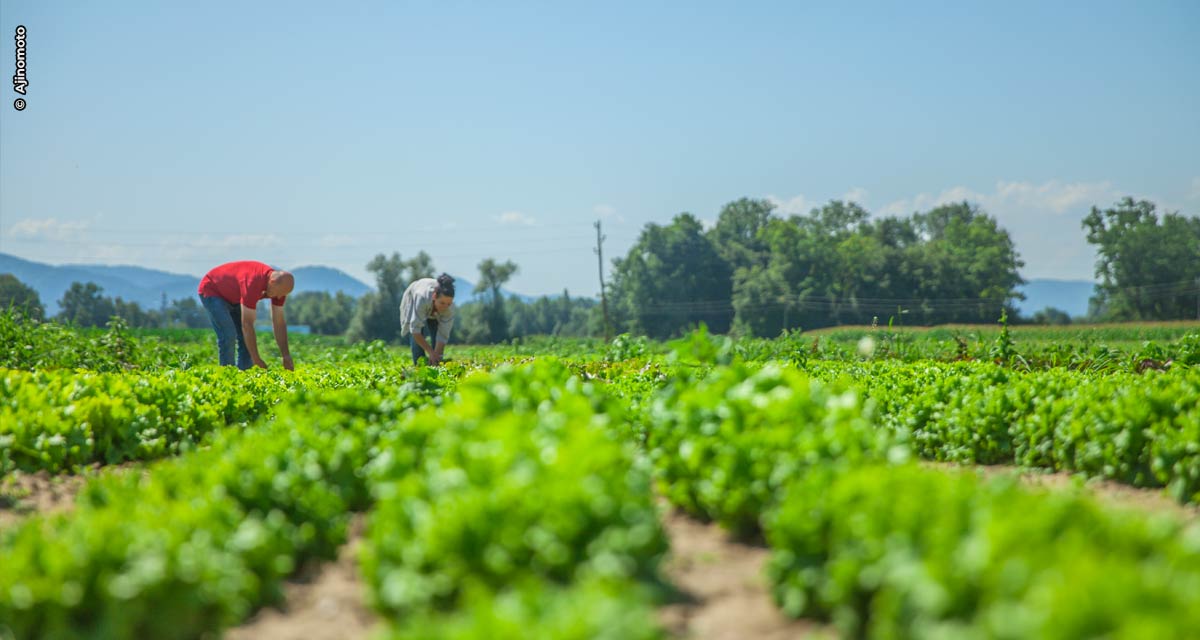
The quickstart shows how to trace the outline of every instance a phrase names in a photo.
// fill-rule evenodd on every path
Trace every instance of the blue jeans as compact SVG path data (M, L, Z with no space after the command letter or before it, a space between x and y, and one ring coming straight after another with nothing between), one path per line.
M230 303L219 297L210 297L201 295L200 299L210 318L213 328L216 333L219 359L219 365L230 366L235 364L234 352L236 343L236 364L239 369L244 370L251 368L253 363L244 339L241 318L241 305Z
M436 339L438 327L438 321L435 319L427 319L426 328L421 331L422 335L426 335L428 343L436 348ZM410 343L414 365L418 364L419 359L427 357L423 349L419 346L415 340L415 333L410 336Z

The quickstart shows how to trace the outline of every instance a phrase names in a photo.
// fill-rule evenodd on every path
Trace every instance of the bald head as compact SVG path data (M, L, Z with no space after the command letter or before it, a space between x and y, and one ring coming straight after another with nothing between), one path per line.
M268 297L276 298L286 296L290 294L294 288L294 276L290 272L281 270L273 270L270 274L267 289L267 293Z

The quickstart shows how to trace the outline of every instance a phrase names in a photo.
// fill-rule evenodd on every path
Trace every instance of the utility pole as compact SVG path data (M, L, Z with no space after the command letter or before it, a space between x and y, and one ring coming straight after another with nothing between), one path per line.
M594 251L598 257L598 267L601 291L603 315L604 317L604 327L605 343L609 342L611 338L610 331L610 324L606 296L606 291L603 274L603 267L602 244L605 238L601 233L601 223L598 219L594 225L596 229L597 237L597 245Z

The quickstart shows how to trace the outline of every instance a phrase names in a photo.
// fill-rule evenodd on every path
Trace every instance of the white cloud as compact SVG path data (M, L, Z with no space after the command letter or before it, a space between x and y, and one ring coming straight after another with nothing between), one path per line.
M979 203L984 196L966 187L957 186L947 189L936 196L922 193L910 198L893 201L880 208L879 213L883 215L894 216L904 216L909 215L917 211L924 210L945 204L964 201Z
M847 203L852 202L865 206L865 203L870 195L867 190L861 187L854 187L848 191L842 196L842 200Z
M523 213L515 211L502 212L497 218L500 224L505 225L518 225L531 226L535 224L534 218Z
M987 198L997 204L1011 202L1019 205L1048 210L1060 215L1081 206L1104 205L1116 199L1117 195L1109 182L1064 184L1054 180L1040 185L1017 182L998 182L996 196Z
M1119 194L1109 182L1064 184L1058 181L1051 181L1038 185L1025 182L1012 182L998 181L993 192L979 192L964 186L951 187L936 195L922 193L910 198L894 201L880 208L879 213L886 215L905 215L946 204L967 201L980 206L985 210L994 214L1002 210L1027 209L1041 215L1062 215L1076 210L1080 207L1102 206L1119 199Z
M784 200L773 195L767 195L765 199L774 206L776 214L781 216L798 215L805 215L812 209L814 205L802 195L798 195L788 200Z
M774 208L774 214L783 217L794 215L808 215L812 209L820 206L815 200L811 200L803 195L797 195L787 200L773 195L768 195L764 197ZM865 207L870 193L862 187L853 187L843 194L839 199L845 202L854 202Z
M83 232L87 231L90 225L89 221L58 221L55 217L45 219L23 219L12 225L6 234L12 238L29 239L70 240L79 238Z

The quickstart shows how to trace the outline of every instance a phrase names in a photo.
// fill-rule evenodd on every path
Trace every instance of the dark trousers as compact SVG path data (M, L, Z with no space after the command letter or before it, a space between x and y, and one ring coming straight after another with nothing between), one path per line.
M236 366L244 371L254 365L244 339L241 318L241 305L230 303L219 297L211 297L200 295L202 304L208 313L217 338L219 362L223 366L231 366L235 364L235 345L236 347Z
M425 328L420 332L426 336L428 343L436 348L436 339L438 328L438 321L435 319L428 319ZM419 360L427 357L424 351L418 344L415 339L415 332L410 338L410 343L414 365L418 364Z

